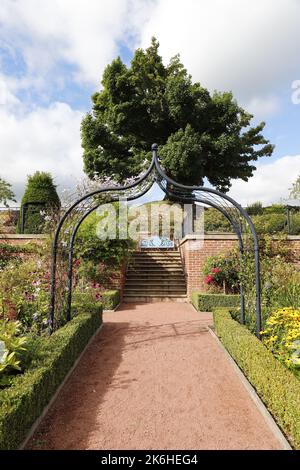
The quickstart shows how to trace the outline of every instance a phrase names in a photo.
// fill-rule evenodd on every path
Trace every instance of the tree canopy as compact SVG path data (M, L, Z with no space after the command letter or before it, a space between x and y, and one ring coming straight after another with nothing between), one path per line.
M295 199L300 199L300 174L294 182L292 186L292 188L290 188L290 192L289 197Z
M273 151L273 146L262 134L265 122L250 128L250 122L253 116L238 105L231 92L215 92L211 94L198 83L194 83L182 64L178 55L172 58L166 67L163 63L162 58L158 53L159 44L154 37L149 48L136 50L130 66L126 66L119 57L106 67L102 80L102 89L92 96L92 112L86 115L82 122L82 144L84 151L84 169L89 177L112 177L118 181L137 174L143 169L151 154L149 150L155 141L158 145L163 167L169 176L181 183L202 185L205 177L218 189L225 191L230 187L230 180L240 178L246 181L252 176L255 169L254 163L259 157L270 156Z
M15 196L11 188L11 184L7 182L3 179L0 176L0 203L4 204L4 206L8 207L8 201L11 201L16 202Z

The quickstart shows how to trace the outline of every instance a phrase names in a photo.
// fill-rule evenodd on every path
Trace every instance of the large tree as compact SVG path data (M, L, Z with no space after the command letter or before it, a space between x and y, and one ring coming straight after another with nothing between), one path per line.
M82 143L84 150L84 169L89 177L112 177L119 181L127 177L138 174L150 157L149 149L154 141L159 144L162 163L168 175L179 182L201 185L206 176L212 185L224 191L228 190L231 179L241 178L246 181L252 176L255 168L252 162L263 156L271 156L274 147L263 137L262 132L265 122L250 128L250 122L253 116L240 107L230 92L211 94L198 83L194 83L176 55L166 67L158 53L159 44L154 37L150 46L147 50L137 49L129 67L124 64L119 57L106 67L103 75L101 91L97 92L92 96L93 108L91 113L86 115L82 122Z
M11 184L7 182L3 179L0 176L0 204L4 204L4 206L9 207L8 201L11 201L16 202L15 196L11 188Z

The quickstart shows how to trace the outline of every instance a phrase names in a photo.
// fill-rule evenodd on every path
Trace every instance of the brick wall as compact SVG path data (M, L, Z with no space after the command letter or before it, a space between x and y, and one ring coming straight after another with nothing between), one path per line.
M180 243L180 250L185 269L187 284L187 291L189 299L194 290L207 291L207 286L204 282L203 267L207 258L212 256L230 251L233 247L238 246L238 241L236 235L226 233L228 234L207 234L203 236L187 235ZM282 242L288 244L292 249L295 255L295 261L300 260L300 236L289 236L287 240Z
M203 291L207 290L207 286L204 282L204 277L202 273L203 267L207 257L227 252L238 244L237 237L233 234L223 234L218 233L214 234L207 234L203 236L191 235L187 235L180 243L180 251L185 268L187 283L187 289L189 298L194 290L199 290ZM0 242L2 241L14 244L19 244L31 242L42 242L44 235L1 235ZM298 261L300 268L300 236L288 236L287 240L281 242L287 244L294 252L296 262ZM125 264L122 270L111 285L111 288L120 288L122 297L125 279L126 268Z
M41 243L46 239L49 237L47 235L39 234L0 234L0 243L7 243L13 245L20 245L28 243Z

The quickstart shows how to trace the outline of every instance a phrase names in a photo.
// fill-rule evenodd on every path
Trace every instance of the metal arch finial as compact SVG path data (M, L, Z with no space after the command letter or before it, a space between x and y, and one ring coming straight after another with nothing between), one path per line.
M158 145L157 143L153 143L151 147L152 151L152 161L154 164L157 172L160 173L160 172L164 173L162 169L161 170L159 161L158 152Z

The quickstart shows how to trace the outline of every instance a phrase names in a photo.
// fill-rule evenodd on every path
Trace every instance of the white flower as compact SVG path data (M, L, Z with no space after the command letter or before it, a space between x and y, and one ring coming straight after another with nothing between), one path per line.
M6 357L8 353L8 349L7 351L6 346L4 342L5 341L1 341L0 339L0 364L4 364Z

